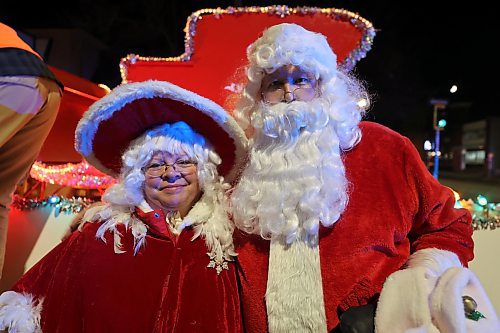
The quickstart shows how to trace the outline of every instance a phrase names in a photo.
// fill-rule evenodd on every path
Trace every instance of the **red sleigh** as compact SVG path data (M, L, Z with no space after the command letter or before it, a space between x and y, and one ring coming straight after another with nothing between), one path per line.
M337 55L339 64L350 69L370 50L375 33L372 23L355 13L342 9L306 7L268 6L270 7L254 7L203 9L195 12L188 18L185 30L185 52L179 56L166 58L152 57L130 54L121 60L120 67L123 82L143 81L150 79L166 80L211 99L227 108L232 108L228 96L240 90L243 67L246 62L246 49L267 27L281 23L297 23L309 30L316 31L326 36L332 48Z

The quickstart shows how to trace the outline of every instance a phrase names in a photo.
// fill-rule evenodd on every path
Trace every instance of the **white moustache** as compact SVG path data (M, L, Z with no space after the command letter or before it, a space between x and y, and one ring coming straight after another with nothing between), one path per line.
M329 123L328 108L328 103L320 98L308 102L296 101L289 103L280 103L273 105L269 105L262 103L260 108L252 115L251 122L254 128L263 135L269 138L278 139L283 142L295 142L300 133L306 130L312 132L323 128Z

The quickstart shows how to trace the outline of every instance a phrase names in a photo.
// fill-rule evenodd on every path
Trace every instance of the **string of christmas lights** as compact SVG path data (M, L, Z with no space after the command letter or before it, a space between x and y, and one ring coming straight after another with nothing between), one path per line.
M30 171L30 176L35 179L41 182L82 189L99 189L106 188L116 182L115 179L99 171L85 161L83 161L77 164L70 163L59 165L48 165L37 161L33 165Z

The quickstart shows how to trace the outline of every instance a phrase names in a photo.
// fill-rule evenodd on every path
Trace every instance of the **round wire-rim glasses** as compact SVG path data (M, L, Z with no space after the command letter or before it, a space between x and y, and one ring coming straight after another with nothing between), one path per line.
M309 101L318 96L319 92L317 88L318 86L318 81L309 79L305 80L291 84L291 85L296 87L293 89L285 89L285 84L280 82L272 83L265 89L261 92L262 100L266 103L270 104L274 104L286 101L286 94L293 94L293 100L304 101Z
M144 168L145 173L150 176L157 177L162 175L166 172L169 167L172 167L174 171L178 172L184 175L191 173L196 169L197 163L192 160L180 159L171 164L163 162L163 163L156 162L149 165Z

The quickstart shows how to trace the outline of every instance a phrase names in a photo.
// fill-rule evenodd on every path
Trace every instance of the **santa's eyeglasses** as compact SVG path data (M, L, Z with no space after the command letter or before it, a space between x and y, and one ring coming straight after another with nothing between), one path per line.
M290 82L285 82L278 80L273 81L262 89L261 92L262 99L265 103L274 104L283 102L288 103L296 100L299 101L310 101L319 95L318 84L317 80L301 77Z

